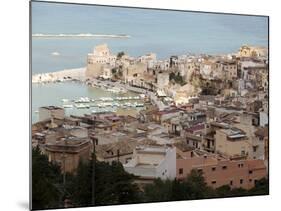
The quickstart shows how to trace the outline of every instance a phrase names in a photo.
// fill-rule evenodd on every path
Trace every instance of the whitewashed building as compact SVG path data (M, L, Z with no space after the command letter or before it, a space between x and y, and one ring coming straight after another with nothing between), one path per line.
M132 160L127 163L123 165L126 172L139 176L138 181L141 183L148 183L152 181L157 178L164 180L169 179L174 179L176 176L176 148L172 147L164 146L137 146L134 151Z

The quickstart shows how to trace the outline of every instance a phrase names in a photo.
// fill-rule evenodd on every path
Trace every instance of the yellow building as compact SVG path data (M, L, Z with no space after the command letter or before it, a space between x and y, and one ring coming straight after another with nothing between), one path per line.
M97 45L94 49L93 52L88 54L87 59L87 63L86 76L89 77L96 77L100 76L103 72L103 66L105 65L109 65L114 66L116 61L116 55L111 54L111 53L106 43L101 45Z
M243 57L261 57L259 56L265 57L267 56L268 52L267 48L263 47L256 47L245 45L244 45L240 47L238 54L238 56Z

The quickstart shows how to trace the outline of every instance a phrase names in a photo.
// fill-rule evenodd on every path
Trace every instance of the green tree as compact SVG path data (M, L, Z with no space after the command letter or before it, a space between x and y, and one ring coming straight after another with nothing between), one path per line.
M68 174L66 177L66 185L67 193L68 193L66 197L71 199L71 203L75 206L87 206L91 205L92 201L92 180L93 182L92 173L92 167L90 162L84 162L80 161L78 167L76 171L76 174Z
M185 187L187 191L186 194L185 199L191 200L192 199L196 199L209 198L214 196L214 192L212 188L207 186L207 185L203 176L202 172L200 172L197 170L192 170L184 182L185 183Z
M114 162L110 165L104 162L98 162L96 166L96 192L99 194L96 194L97 198L96 197L97 204L101 205L108 204L120 204L138 202L138 194L139 190L136 184L132 183L136 176L131 175L124 171L123 165L119 162Z
M118 162L113 162L111 165L107 163L103 162L95 162L95 173L94 178L93 175L93 165L92 160L91 162L85 163L80 162L76 175L69 176L69 181L67 185L67 189L69 193L68 197L70 198L74 206L92 206L92 192L93 178L95 179L94 183L95 205L100 205L123 204L130 203L139 202L140 192L137 186L133 182L135 176L131 175L124 171L122 164Z
M118 52L117 55L117 59L121 59L125 54L122 50L121 52Z
M117 68L112 68L111 71L112 74L116 74L117 72Z
M179 84L182 86L186 84L186 83L183 78L180 74L179 72L176 74L173 72L172 71L169 75L169 80Z
M56 165L49 162L47 156L42 154L39 148L32 148L32 209L36 209L57 208L62 206L62 198L63 194L59 186L62 182L62 177L59 166Z
M171 200L172 186L173 185L171 180L166 180L164 181L159 178L155 180L154 180L153 184L149 184L145 186L144 193L144 200L147 202L152 202L167 201Z
M220 187L215 190L216 197L224 197L231 196L231 187L228 185L224 185Z
M261 178L263 179L257 181L254 188L250 189L249 192L250 195L265 195L269 194L269 183L268 179L265 178Z
M172 180L167 180L163 181L159 179L156 179L153 184L147 185L144 190L145 201L149 202L152 201L162 201L181 200L185 200L205 198L213 197L214 195L213 189L207 186L205 182L204 178L200 172L193 170L187 177L184 181Z

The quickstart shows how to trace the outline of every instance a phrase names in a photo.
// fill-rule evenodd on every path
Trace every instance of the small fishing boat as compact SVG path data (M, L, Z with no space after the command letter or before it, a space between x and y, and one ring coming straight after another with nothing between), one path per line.
M73 105L71 104L64 104L63 107L66 108L73 108Z
M77 104L74 106L78 109L81 109L90 108L90 106L85 104L79 103L81 104Z
M62 102L69 102L69 99L62 99Z

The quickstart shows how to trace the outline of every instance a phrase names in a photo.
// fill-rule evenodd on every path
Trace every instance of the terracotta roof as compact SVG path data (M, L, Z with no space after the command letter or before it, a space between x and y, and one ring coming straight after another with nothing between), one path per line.
M191 127L184 129L188 132L194 133L192 132L196 131L201 130L205 128L205 125L203 124L199 124L195 125Z

